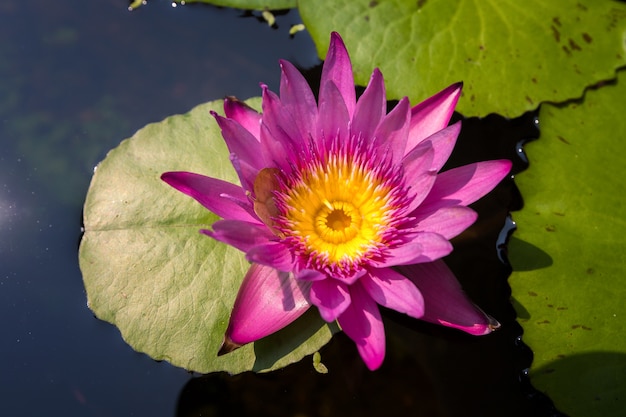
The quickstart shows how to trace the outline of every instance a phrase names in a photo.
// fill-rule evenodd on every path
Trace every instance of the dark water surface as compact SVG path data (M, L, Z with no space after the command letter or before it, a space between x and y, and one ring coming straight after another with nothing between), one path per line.
M285 58L308 69L318 63L313 45L306 33L288 37L288 27L300 21L295 12L278 17L278 29L271 29L257 19L238 11L198 6L171 7L167 1L154 1L131 14L124 0L77 1L67 2L3 0L0 6L0 318L0 415L5 416L343 416L529 416L554 415L548 400L533 392L520 375L530 363L532 353L517 340L521 332L509 301L508 268L498 257L497 243L509 209L521 206L513 181L507 181L476 207L482 219L454 242L456 249L448 261L472 298L504 326L491 336L478 338L386 312L388 355L379 372L367 372L351 342L341 333L320 353L330 372L326 375L315 374L309 360L271 374L215 375L200 377L137 353L124 343L115 327L95 319L87 307L77 260L82 204L94 166L113 147L147 123L188 110L200 103L233 94L242 98L260 95L260 80L277 90L279 77L278 58ZM525 167L516 154L518 142L538 135L532 113L511 122L498 117L467 120L451 165L493 158L514 158L517 172Z

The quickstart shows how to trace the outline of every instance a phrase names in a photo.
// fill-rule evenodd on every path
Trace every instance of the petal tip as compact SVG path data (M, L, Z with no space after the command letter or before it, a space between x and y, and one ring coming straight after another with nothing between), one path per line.
M488 315L487 314L488 323L487 327L488 329L488 333L490 333L499 329L500 329L501 325L496 319Z
M384 360L384 354L382 355L377 355L373 357L366 358L362 358L367 368L371 371L375 371L379 369L382 364Z
M510 173L513 164L511 160L505 159L506 160L502 160L503 165L503 169L505 167L508 175L509 171Z
M226 335L219 350L217 354L217 356L222 356L233 351L238 349L243 346L243 345L233 342L231 338L227 335Z
M341 35L337 32L336 31L332 31L330 35L330 43L332 44L335 42L339 42L343 43L343 41Z
M183 176L187 172L167 171L169 172L165 172L160 175L160 179L169 185L176 189L178 189L178 184L182 181L181 176Z

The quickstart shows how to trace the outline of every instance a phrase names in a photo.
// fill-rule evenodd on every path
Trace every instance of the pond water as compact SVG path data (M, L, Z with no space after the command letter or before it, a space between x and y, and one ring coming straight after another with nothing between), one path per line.
M88 308L76 256L81 233L81 208L94 166L122 140L147 123L190 110L195 105L231 94L243 98L259 95L261 80L277 91L279 78L278 59L283 57L308 70L319 63L314 46L305 31L289 38L288 27L301 22L296 12L278 15L278 28L271 29L255 14L203 6L174 6L164 1L154 1L132 13L124 0L65 2L3 0L0 10L0 312L3 334L0 340L1 414L7 416L204 416L208 415L329 416L359 415L374 416L493 416L558 415L548 399L531 389L522 373L530 365L531 353L519 340L521 332L509 301L508 268L499 258L508 209L519 209L521 203L513 182L507 181L476 207L482 219L454 242L456 249L448 261L471 297L504 325L500 331L481 339L385 312L389 352L382 368L373 374L365 369L351 342L340 333L321 353L329 374L316 374L309 359L276 373L198 376L135 352L124 342L116 328L95 318ZM482 120L468 119L451 164L459 165L481 159L514 158L517 172L525 167L517 152L520 141L538 136L533 113L512 121L493 116Z

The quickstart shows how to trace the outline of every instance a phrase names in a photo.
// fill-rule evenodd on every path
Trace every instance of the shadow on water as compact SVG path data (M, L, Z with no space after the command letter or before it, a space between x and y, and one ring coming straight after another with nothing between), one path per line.
M321 361L328 369L328 374L317 374L310 358L278 371L267 374L246 373L234 376L219 374L196 377L189 381L180 394L177 417L207 415L278 416L341 416L350 415L373 416L538 416L561 416L550 400L531 386L525 373L532 360L532 352L521 341L522 330L518 323L510 299L511 290L506 281L512 269L501 260L507 258L498 252L506 250L506 240L515 226L508 217L509 210L519 210L523 203L513 180L506 180L488 196L474 205L480 216L478 222L454 240L455 250L446 260L471 298L482 308L501 322L502 328L489 336L475 337L450 329L418 321L389 310L383 310L387 341L387 354L382 367L376 372L369 372L360 359L352 342L342 333L337 334L321 351ZM508 120L494 115L481 119L465 119L460 138L446 169L480 160L507 158L514 161L513 175L526 168L526 161L520 155L519 144L538 136L535 112L531 112L517 119ZM515 243L538 255L537 267L550 264L551 258L539 249L519 241Z

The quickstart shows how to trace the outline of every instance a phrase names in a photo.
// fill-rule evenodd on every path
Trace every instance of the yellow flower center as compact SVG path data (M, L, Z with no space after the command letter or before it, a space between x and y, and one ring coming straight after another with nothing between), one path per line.
M284 207L282 232L287 236L295 238L303 254L313 258L318 264L346 266L355 266L373 250L377 250L383 243L383 235L389 224L390 213L394 210L390 203L390 188L385 177L362 161L342 155L331 157L325 163L317 162L311 164L301 171L298 179L283 190L282 202Z

